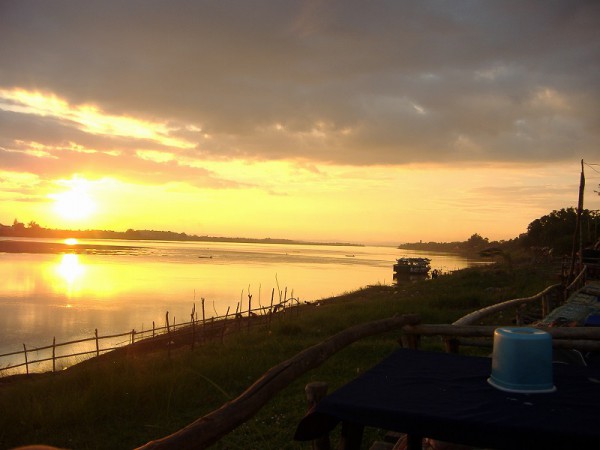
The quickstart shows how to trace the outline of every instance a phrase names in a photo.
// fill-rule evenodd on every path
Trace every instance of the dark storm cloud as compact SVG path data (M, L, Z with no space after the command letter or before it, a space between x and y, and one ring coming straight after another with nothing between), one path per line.
M357 164L426 162L562 160L596 155L600 138L599 82L600 64L600 3L591 1L468 1L360 2L356 1L218 2L178 1L0 1L0 87L50 91L73 104L95 103L106 113L194 125L212 138L198 141L198 150L187 150L190 156L269 158L286 158ZM37 125L36 131L60 141L65 124L47 120ZM131 148L139 142L97 142L96 147ZM83 133L76 139L93 139Z

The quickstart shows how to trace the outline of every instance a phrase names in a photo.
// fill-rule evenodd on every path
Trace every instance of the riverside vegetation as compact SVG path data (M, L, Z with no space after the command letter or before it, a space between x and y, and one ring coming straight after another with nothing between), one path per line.
M515 264L509 266L498 263L489 266L463 270L434 279L392 286L376 285L311 305L302 305L298 311L290 310L267 326L244 330L227 338L224 343L210 341L191 349L187 346L171 352L161 349L149 352L116 352L78 364L62 372L0 379L0 448L37 443L75 449L131 449L171 433L235 398L271 367L307 348L353 325L405 313L418 313L424 323L449 323L476 309L508 299L532 295L557 282L555 267ZM398 347L399 332L391 332L359 341L336 354L320 367L305 374L277 395L250 420L227 435L212 447L216 449L309 449L311 444L294 442L292 438L296 425L305 412L304 386L310 381L326 381L332 391L360 374ZM441 349L441 342L433 338L423 343L425 348ZM496 318L497 323L510 323L511 317ZM369 436L365 436L365 447L370 442Z

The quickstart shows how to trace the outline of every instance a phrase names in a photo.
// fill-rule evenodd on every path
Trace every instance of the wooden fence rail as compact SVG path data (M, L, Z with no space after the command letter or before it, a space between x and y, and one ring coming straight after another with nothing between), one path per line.
M52 371L56 371L56 362L67 358L99 356L129 344L134 344L145 340L177 333L182 337L182 330L189 330L193 347L197 332L204 340L204 334L218 323L222 328L220 338L223 339L227 330L225 326L229 320L238 323L236 332L241 328L241 319L248 319L247 328L264 323L264 321L252 321L251 318L266 318L269 326L273 315L280 315L291 307L300 305L299 299L292 297L287 298L287 291L285 296L281 297L279 303L273 304L273 294L270 306L260 306L252 309L251 295L249 295L248 309L242 310L242 306L238 303L236 315L229 314L229 307L226 314L222 316L214 316L208 319L205 317L204 300L202 304L202 317L199 321L195 314L195 303L192 309L191 321L176 323L174 316L171 323L167 312L165 326L156 327L154 321L151 329L139 331L133 330L121 333L100 336L97 329L92 337L57 343L54 336L52 344L39 347L28 347L23 343L23 350L0 354L0 377L4 373L10 371L19 373L21 368L25 366L25 373L29 374L32 367L52 361ZM89 349L71 352L63 354L57 354L57 349L87 343L93 344ZM13 359L21 354L23 362L2 364L2 360ZM30 356L52 350L51 356L32 359ZM108 346L101 345L108 340L114 341ZM114 339L124 338L115 344Z

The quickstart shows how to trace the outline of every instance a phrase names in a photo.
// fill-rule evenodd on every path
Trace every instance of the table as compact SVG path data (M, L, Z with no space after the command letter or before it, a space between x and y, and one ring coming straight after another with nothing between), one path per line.
M312 440L327 434L341 421L346 426L341 433L353 433L360 441L363 427L367 426L407 433L413 445L423 437L480 447L505 449L600 448L600 382L600 372L596 368L554 363L554 382L558 390L552 393L534 394L508 393L497 389L486 383L491 371L491 358L404 349L399 349L371 369L325 398L301 420L294 435L295 440ZM347 448L359 448L356 442Z

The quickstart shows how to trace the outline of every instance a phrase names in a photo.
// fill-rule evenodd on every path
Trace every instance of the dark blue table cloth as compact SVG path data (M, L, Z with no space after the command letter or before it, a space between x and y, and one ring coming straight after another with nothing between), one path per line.
M340 421L412 434L457 443L490 448L524 449L547 448L600 448L600 383L591 380L600 378L598 371L585 367L563 364L554 364L554 382L558 390L552 393L536 394L509 393L497 389L486 383L491 371L491 358L404 349L395 352L364 374L328 396L303 418L296 431L295 440L312 440L332 430Z

